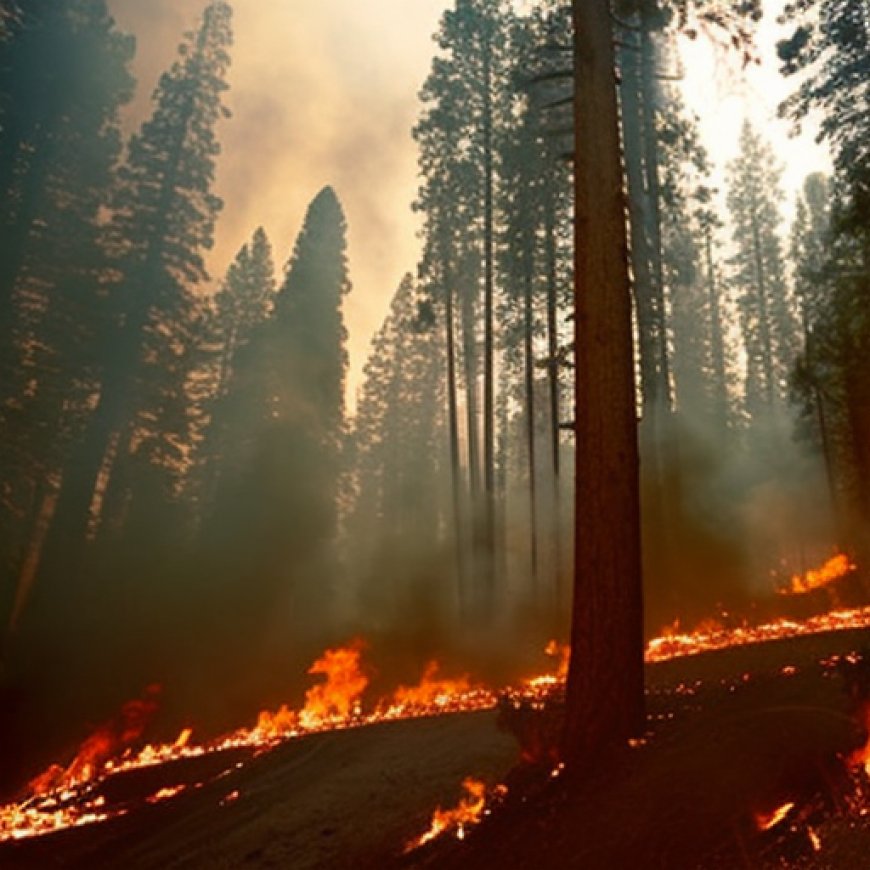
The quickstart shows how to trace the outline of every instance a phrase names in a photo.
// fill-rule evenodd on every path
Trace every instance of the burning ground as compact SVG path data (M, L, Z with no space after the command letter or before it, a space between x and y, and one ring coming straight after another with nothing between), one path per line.
M447 680L431 665L420 681L365 709L361 701L365 687L359 644L328 651L311 667L312 685L302 709L264 712L253 726L203 746L184 731L173 744L142 749L141 713L147 712L150 695L123 710L117 722L88 739L73 762L49 769L20 803L4 808L4 836L22 839L0 846L0 865L12 867L178 867L507 866L564 866L568 856L584 867L646 866L774 866L784 856L788 866L862 866L858 863L819 863L868 843L861 773L848 774L846 761L862 748L860 656L870 612L851 610L803 622L780 622L755 629L714 626L699 635L673 633L649 645L650 735L617 759L607 777L592 770L565 789L564 778L538 750L557 716L560 686L558 658L550 675L526 681L498 695L463 677ZM108 736L131 743L116 758L99 755ZM499 808L476 829L474 823L493 804ZM517 769L517 737L527 763ZM83 825L33 838L36 831Z

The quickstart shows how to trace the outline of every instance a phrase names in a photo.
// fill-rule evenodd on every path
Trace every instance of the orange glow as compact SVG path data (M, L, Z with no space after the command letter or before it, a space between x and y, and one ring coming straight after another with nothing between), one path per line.
M187 788L182 784L175 786L162 788L147 798L146 802L152 804L171 799L179 794Z
M856 569L856 565L852 563L845 554L837 554L831 558L820 567L808 570L804 575L796 574L791 577L790 584L786 587L778 590L779 594L786 595L798 595L805 594L826 586L838 580Z
M362 643L356 642L347 647L327 650L308 670L309 675L325 675L326 681L309 689L305 697L305 704L299 715L299 721L303 728L310 729L321 726L324 722L334 720L347 720L351 714L359 712L359 699L370 681L360 670Z
M453 832L458 839L463 839L468 829L479 823L486 811L487 799L487 790L485 782L469 777L462 784L465 794L455 808L446 810L439 807L435 810L429 828L424 834L408 843L404 851L409 852L449 832ZM500 785L493 789L493 795L501 797L507 792L506 786Z
M438 662L433 660L427 664L420 682L415 687L400 686L395 692L393 698L393 705L403 708L418 707L426 708L444 706L453 698L467 692L470 688L470 683L467 675L452 679L438 677L439 666Z
M205 743L192 743L192 730L186 727L173 742L134 748L155 708L156 687L150 688L144 699L126 704L116 720L100 728L84 742L71 763L53 765L32 781L22 801L0 807L0 841L36 836L65 828L104 821L127 812L131 808L106 806L104 798L93 798L97 785L118 774L176 760L243 749L259 755L284 741L312 733L446 713L465 713L495 708L501 698L510 703L541 709L564 684L569 649L553 642L546 651L557 660L553 671L501 689L471 684L467 675L451 679L439 675L436 662L428 663L418 685L400 688L365 711L361 703L369 680L361 670L362 644L358 642L327 651L309 669L309 674L326 678L308 690L301 711L284 705L274 712L261 712L255 725ZM713 623L691 633L680 633L678 625L649 642L645 658L650 663L722 649L830 631L870 628L870 606L861 609L833 611L801 621L779 620L762 625L727 628ZM870 736L866 745L851 755L850 765L870 772ZM244 764L236 755L221 776ZM159 800L169 800L177 794L162 791ZM468 822L454 828L459 836L464 835ZM465 807L474 806L473 794L464 798ZM865 713L870 734L870 704Z
M863 769L867 776L870 777L870 703L865 703L862 713L867 737L865 744L850 754L848 761L849 766L856 769Z
M759 831L767 831L774 827L783 821L794 807L795 802L788 802L767 813L756 813L755 818L757 827Z

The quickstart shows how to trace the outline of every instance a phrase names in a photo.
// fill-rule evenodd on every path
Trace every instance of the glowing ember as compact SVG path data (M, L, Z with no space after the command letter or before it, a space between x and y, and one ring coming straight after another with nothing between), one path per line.
M487 800L487 790L485 782L469 777L462 784L465 794L455 808L444 810L440 807L436 808L429 828L424 834L408 843L404 851L409 852L449 832L453 832L458 839L463 839L468 829L479 823L486 812ZM507 792L506 786L498 784L492 792L495 797L503 797Z
M815 852L820 852L822 847L821 839L816 831L811 827L807 827L807 833L812 847Z
M779 594L788 595L796 595L805 594L826 586L838 580L857 568L845 554L837 554L831 558L819 568L808 570L804 575L796 574L792 576L789 586L778 590Z
M786 818L795 805L795 802L788 802L768 813L756 813L755 818L757 827L759 831L767 831L779 824Z
M226 795L220 802L220 806L225 806L233 803L238 800L240 796L240 792L238 790L234 790Z
M147 803L157 803L174 798L176 796L185 790L186 786L183 784L162 788L150 796L146 800Z
M863 709L863 717L867 734L865 745L857 749L849 756L848 763L850 767L858 769L863 768L867 776L870 777L870 703L866 703Z
M717 628L707 631L701 630L691 633L663 635L650 641L646 651L646 661L650 663L743 645L773 641L832 631L861 629L870 626L870 606L858 609L833 611L809 618L800 622L782 619L756 626L745 625L734 628Z

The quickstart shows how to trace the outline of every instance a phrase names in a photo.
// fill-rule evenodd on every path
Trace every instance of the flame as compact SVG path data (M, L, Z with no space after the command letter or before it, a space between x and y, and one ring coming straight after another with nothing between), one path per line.
M756 825L759 831L767 831L774 827L783 821L795 806L795 801L785 803L768 813L759 812L755 814Z
M81 744L75 757L67 768L53 764L30 782L28 788L31 793L40 794L55 790L64 790L91 781L109 759L119 753L139 739L157 709L156 697L160 691L158 684L147 687L143 698L135 699L124 704L118 716L98 729Z
M467 674L455 679L438 678L439 664L434 660L427 664L420 682L415 687L399 686L394 693L392 704L401 708L424 707L422 708L442 707L448 704L450 700L469 691L470 683Z
M555 640L550 640L545 649L545 654L550 657L559 660L555 676L561 680L567 677L570 657L570 646L566 644L562 644Z
M150 687L144 698L124 705L119 716L83 742L71 764L53 765L32 781L22 801L0 807L0 842L45 834L62 829L105 821L130 811L128 807L108 808L103 797L94 797L96 788L110 777L136 769L233 750L248 750L251 756L270 749L282 741L315 732L368 725L393 719L494 709L502 697L507 703L540 707L563 686L569 653L567 645L548 644L548 653L559 658L555 671L500 690L471 684L466 676L450 679L439 676L437 663L429 662L417 687L402 687L364 713L361 700L369 681L360 668L363 645L357 641L347 646L328 650L309 668L309 674L327 678L307 691L303 708L298 712L284 705L274 712L261 712L255 725L205 743L192 743L192 729L184 728L173 743L149 744L134 752L134 744L139 740L154 709L157 687ZM732 629L710 623L691 633L681 632L678 624L648 644L645 659L651 663L731 647L831 631L870 628L870 606L858 609L833 611L798 622L784 619L756 626L744 625ZM870 774L870 735L867 744L850 757L850 763ZM231 765L215 778L227 775L243 764L235 754ZM474 791L463 799L467 807L477 803ZM462 837L469 823L464 821L453 829ZM870 704L865 713L870 734ZM161 801L176 796L163 792Z
M336 720L347 720L351 714L359 712L359 700L368 684L368 679L360 670L360 661L362 650L362 643L358 641L346 647L327 650L308 670L309 674L326 676L326 681L309 689L305 697L305 704L299 715L299 721L302 727L308 729L317 728L327 721Z
M410 852L448 832L453 831L458 840L464 839L467 830L480 822L486 811L487 801L487 788L484 782L468 776L462 783L465 794L455 808L446 810L438 806L434 812L428 831L408 843L404 852ZM505 785L497 785L492 794L502 798L508 791Z
M798 595L805 594L826 586L855 570L857 566L844 554L837 554L829 559L820 567L808 570L805 574L793 574L789 586L778 590L779 594L786 595Z

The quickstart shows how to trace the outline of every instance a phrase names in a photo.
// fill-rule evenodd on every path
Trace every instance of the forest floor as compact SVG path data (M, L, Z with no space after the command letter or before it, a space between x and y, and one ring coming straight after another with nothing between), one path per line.
M282 868L286 870L476 868L575 868L610 870L733 870L784 867L842 870L870 870L870 796L858 796L841 760L865 741L849 690L868 675L855 667L851 681L845 678L842 656L869 647L867 632L841 632L702 654L648 667L649 739L570 781L550 776L549 767L517 769L518 745L509 727L530 735L529 720L512 714L478 713L390 723L296 739L254 759L240 753L238 767L228 755L183 761L117 776L107 782L113 798L151 795L158 788L203 781L200 787L104 823L0 847L0 868L69 868L142 870L188 868ZM434 807L455 805L465 776L508 785L507 796L496 810L461 842L449 835L405 855L404 845L427 829ZM782 822L763 832L756 818L790 802L794 807Z

